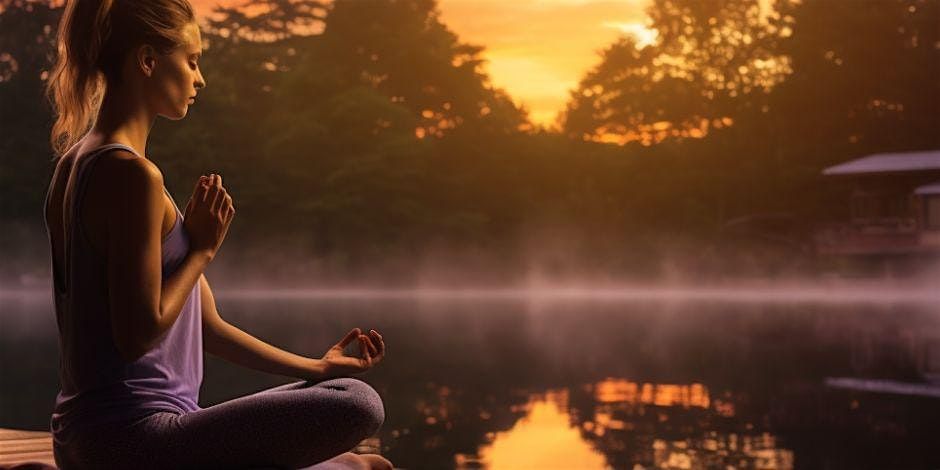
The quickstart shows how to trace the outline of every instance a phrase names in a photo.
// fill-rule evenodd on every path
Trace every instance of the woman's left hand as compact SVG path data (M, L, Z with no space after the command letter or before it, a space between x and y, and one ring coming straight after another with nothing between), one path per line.
M361 373L366 371L377 364L384 358L386 348L383 338L376 330L370 330L369 335L362 334L360 328L353 328L342 340L330 348L322 358L323 372L327 377L331 377ZM360 357L344 355L344 348L355 339L358 339L360 346Z

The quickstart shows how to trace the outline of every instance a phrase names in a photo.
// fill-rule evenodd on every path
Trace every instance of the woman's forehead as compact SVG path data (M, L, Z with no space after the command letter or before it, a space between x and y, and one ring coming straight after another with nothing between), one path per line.
M188 52L196 53L201 52L202 48L201 34L198 25L195 23L188 23L183 29L183 35L184 45Z

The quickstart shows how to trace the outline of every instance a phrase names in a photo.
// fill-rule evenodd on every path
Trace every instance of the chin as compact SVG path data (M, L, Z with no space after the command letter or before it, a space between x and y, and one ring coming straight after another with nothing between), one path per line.
M178 110L173 114L161 113L157 113L161 116L170 120L180 120L184 118L188 113L188 107L184 106L184 107Z

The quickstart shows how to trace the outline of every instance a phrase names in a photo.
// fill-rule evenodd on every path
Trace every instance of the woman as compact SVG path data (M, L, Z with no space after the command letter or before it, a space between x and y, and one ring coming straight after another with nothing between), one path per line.
M204 270L217 254L234 215L233 200L216 174L201 177L183 214L165 189L161 171L144 155L149 132L156 116L181 120L205 82L198 66L202 39L188 0L67 1L58 32L58 58L46 91L58 115L52 131L52 145L59 159L46 196L45 218L52 251L56 315L59 329L61 387L50 422L56 463L63 468L223 468L263 466L331 468L391 468L391 463L377 455L358 455L346 452L379 429L384 419L384 407L378 393L364 382L346 376L366 371L384 358L385 344L378 331L363 334L355 327L321 358L307 358L273 347L225 322L219 315ZM203 409L198 406L203 350L254 369L304 379ZM346 356L343 349L355 340L359 342L359 356Z

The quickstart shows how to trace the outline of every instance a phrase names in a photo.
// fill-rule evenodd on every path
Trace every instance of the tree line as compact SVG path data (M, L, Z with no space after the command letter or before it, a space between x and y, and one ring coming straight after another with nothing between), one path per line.
M875 152L938 149L937 117L940 110L940 0L801 1L779 0L763 11L758 0L655 0L647 9L658 41L641 48L627 35L605 48L570 96L556 127L537 126L507 92L494 86L486 74L485 47L464 42L442 22L436 0L337 0L327 5L313 0L264 0L261 14L249 17L239 8L217 8L202 24L205 52L200 64L208 84L183 122L158 120L146 151L165 173L167 186L182 207L198 174L221 172L240 209L219 259L219 275L262 271L285 277L357 280L445 281L478 273L485 279L662 276L681 271L783 273L806 270L811 264L810 232L817 223L842 215L848 200L819 173L827 165ZM7 0L0 13L0 246L4 278L22 281L46 276L47 243L40 209L53 164L47 138L53 116L40 91L52 60L55 28L62 9L47 1ZM741 220L766 221L782 243L741 236L729 229Z

